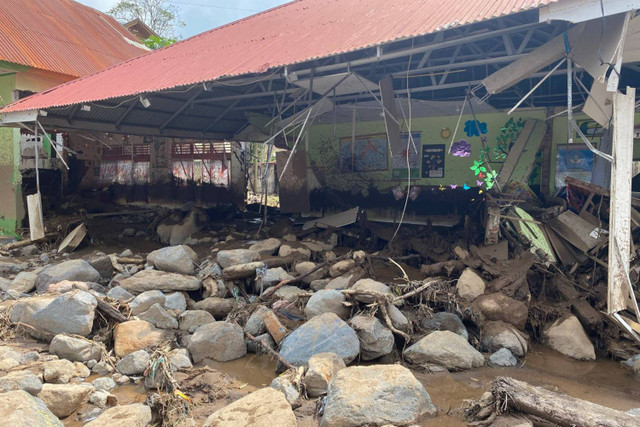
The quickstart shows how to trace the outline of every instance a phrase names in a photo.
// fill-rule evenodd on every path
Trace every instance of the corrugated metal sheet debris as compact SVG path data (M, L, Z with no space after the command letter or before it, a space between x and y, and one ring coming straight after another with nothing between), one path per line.
M177 87L232 76L263 72L287 65L356 50L401 39L432 33L444 29L468 24L541 7L559 0L404 0L400 1L378 0L298 0L201 34L171 46L123 63L94 75L61 86L47 93L37 94L5 108L4 112L44 108L115 98Z

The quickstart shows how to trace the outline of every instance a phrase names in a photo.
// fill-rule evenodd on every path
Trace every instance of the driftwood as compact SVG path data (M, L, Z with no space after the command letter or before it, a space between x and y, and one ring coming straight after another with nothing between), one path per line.
M8 251L19 248L27 246L33 243L41 242L55 238L59 237L61 235L55 231L54 233L47 233L42 239L34 240L27 239L11 243L6 244L0 247L0 250L4 251Z
M299 282L303 279L311 275L317 271L326 267L334 264L340 261L348 259L352 256L351 252L348 253L333 260L328 261L318 264L315 268L311 270L307 273L299 276L293 279L288 280L284 280L272 287L268 289L261 295L256 298L256 302L264 299L274 294L277 290L286 285L291 285Z
M111 305L101 299L94 294L96 298L97 302L97 310L107 317L113 320L118 323L126 322L128 319L119 311Z
M509 408L516 410L564 427L630 427L639 425L638 417L630 414L563 394L549 391L543 388L533 386L525 382L506 377L499 377L492 382L492 393L498 408L504 409Z
M244 333L246 337L250 340L259 344L271 355L277 359L282 365L288 369L297 369L277 352L272 349L263 339L258 339L249 333L245 329Z
M145 260L141 257L117 257L116 259L119 264L144 264Z

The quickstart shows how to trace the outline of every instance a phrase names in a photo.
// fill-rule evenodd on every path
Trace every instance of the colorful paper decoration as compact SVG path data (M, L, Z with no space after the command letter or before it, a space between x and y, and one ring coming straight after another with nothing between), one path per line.
M453 156L462 157L469 157L471 154L471 144L464 139L452 143L450 151Z
M481 134L485 134L488 132L487 123L485 122L477 122L474 120L469 120L465 122L465 126L464 130L468 137L472 137L477 136L478 138Z

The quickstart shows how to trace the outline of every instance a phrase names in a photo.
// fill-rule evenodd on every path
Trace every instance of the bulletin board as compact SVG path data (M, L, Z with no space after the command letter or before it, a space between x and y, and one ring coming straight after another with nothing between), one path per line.
M350 138L344 138L340 140L340 171L345 173L352 172L364 172L388 170L388 144L386 134L356 136L355 139Z
M391 161L392 167L392 177L397 179L406 178L408 177L407 159L408 159L411 173L411 178L418 178L420 175L420 151L421 132L412 132L412 141L409 141L409 133L402 133L401 136L402 149L392 153L392 157Z
M422 178L444 178L445 174L445 144L432 144L428 145L423 145L422 150Z
M591 182L594 159L594 155L584 144L566 144L557 146L555 184L556 188L561 188L565 186L565 178L568 176L587 182Z

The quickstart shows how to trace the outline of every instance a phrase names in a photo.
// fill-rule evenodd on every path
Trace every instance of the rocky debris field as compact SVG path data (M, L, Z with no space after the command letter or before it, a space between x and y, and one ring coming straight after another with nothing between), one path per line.
M176 245L163 247L148 240L146 233L131 226L115 233L118 250L107 254L90 244L70 255L33 245L6 252L0 262L0 341L0 415L12 426L83 424L90 426L130 425L229 426L350 426L415 425L448 409L437 407L415 372L467 371L486 366L504 367L524 365L532 343L541 343L577 362L613 356L640 374L640 355L634 344L619 334L599 312L598 286L586 294L563 274L550 274L527 252L496 257L496 248L475 246L454 234L444 238L427 226L404 233L395 248L380 250L356 228L303 230L284 216L264 227L253 221L218 222L194 231L191 222L159 226L157 232ZM266 354L279 364L269 387L252 390L228 375L205 366L207 361L229 362L253 353ZM459 417L490 423L506 416L490 411L501 396L495 389L493 394L459 412ZM132 386L143 388L147 399L136 403L119 403L117 390Z

